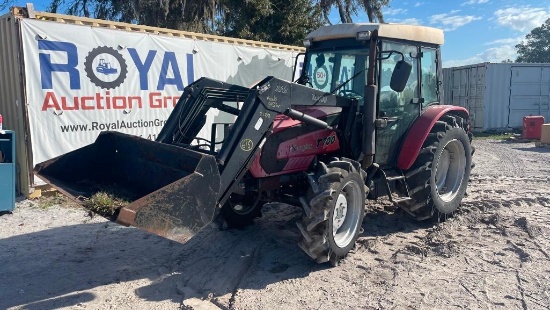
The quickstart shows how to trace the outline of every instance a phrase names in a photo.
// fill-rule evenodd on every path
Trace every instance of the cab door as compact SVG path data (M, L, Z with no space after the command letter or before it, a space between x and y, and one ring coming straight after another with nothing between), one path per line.
M396 92L390 88L391 77L397 61L401 60L401 55L394 53L388 58L380 60L379 67L378 119L384 119L386 124L385 127L381 126L377 128L376 139L376 147L375 162L383 166L392 166L396 161L403 138L408 130L419 115L421 110L420 104L419 64L418 57L420 47L415 45L395 42L383 42L381 51L387 51L392 50L402 52L406 61L412 65L412 70L405 88L402 92Z

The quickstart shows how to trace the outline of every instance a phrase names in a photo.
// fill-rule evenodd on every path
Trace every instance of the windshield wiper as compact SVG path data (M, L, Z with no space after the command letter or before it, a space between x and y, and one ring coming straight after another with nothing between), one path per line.
M332 94L337 91L344 86L349 82L360 74L365 71L365 68L354 75L343 83L338 86L330 92Z

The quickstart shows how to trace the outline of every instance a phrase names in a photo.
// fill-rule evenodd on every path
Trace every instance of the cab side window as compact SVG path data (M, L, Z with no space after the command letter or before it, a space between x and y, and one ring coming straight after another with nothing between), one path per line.
M383 42L382 47L383 52L392 50L401 52L404 56L404 60L412 65L412 70L407 82L404 90L400 93L396 92L390 88L391 77L397 61L401 60L401 55L395 53L388 58L381 61L380 84L380 92L379 96L380 106L380 110L385 112L387 116L397 115L406 112L410 109L414 109L414 105L410 105L412 98L418 98L420 94L419 90L418 71L418 59L411 57L418 53L418 47L413 45L393 42Z
M421 65L422 82L421 91L422 97L424 98L423 107L425 107L430 104L438 101L437 78L437 73L436 50L428 48L423 48L422 52Z

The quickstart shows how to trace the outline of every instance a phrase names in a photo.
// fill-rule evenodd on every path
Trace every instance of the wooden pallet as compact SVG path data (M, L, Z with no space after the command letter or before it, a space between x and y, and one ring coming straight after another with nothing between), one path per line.
M58 191L50 185L49 184L45 184L43 185L39 185L34 187L34 191L32 193L28 194L27 198L32 199L36 199L42 197L49 197L54 196L58 194Z
M536 142L535 145L536 147L541 148L550 148L550 143L548 143Z

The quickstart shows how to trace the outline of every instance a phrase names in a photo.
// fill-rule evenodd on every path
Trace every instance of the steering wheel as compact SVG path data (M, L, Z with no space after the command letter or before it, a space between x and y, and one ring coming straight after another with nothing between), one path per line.
M293 83L297 83L303 85L308 85L312 88L314 87L312 83L311 84L311 80L308 75L304 75L300 77Z

